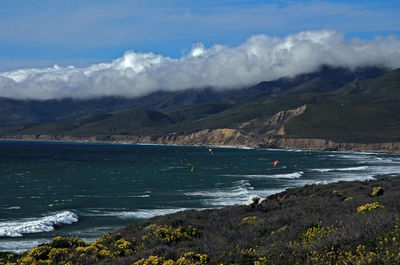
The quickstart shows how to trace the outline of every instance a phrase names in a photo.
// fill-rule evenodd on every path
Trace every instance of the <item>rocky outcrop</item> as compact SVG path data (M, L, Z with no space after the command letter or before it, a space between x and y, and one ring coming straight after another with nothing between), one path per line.
M190 134L180 135L173 135L151 136L131 136L113 135L106 140L114 142L144 143L153 144L165 144L188 145L252 145L252 136L244 134L239 130L225 128L227 129L212 129L214 130L207 129L196 132Z
M301 115L306 111L307 105L303 105L299 107L291 110L281 111L277 113L271 117L262 119L254 119L248 122L246 122L239 126L239 129L250 132L254 135L263 135L263 137L268 136L281 135L285 135L284 128L285 124L292 119Z

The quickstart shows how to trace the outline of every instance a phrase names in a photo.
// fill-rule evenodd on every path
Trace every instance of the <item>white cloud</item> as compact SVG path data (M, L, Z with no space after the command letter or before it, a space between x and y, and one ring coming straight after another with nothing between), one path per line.
M131 97L144 95L159 90L178 90L211 86L218 89L239 88L255 84L261 81L271 80L286 76L292 76L317 70L323 64L334 66L355 67L376 65L383 66L393 69L400 67L400 38L396 36L378 37L372 40L353 39L347 42L341 33L328 30L306 31L280 38L263 35L255 35L239 46L233 47L215 45L208 49L200 43L193 45L192 50L187 54L178 59L171 58L151 53L136 53L128 50L123 56L108 63L95 64L85 68L68 67L32 68L0 73L0 95L4 97L44 99L67 97L82 98L102 96L126 96Z

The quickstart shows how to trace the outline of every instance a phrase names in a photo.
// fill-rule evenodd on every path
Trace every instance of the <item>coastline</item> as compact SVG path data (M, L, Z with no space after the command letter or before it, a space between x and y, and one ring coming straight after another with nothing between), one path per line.
M139 136L121 135L99 136L82 136L82 137L62 135L8 135L0 136L0 140L44 141L55 142L95 143L126 144L166 145L207 146L212 146L232 148L269 149L276 150L298 150L321 151L361 152L377 153L400 154L400 142L364 143L338 142L326 139L277 138L254 139L251 135L245 135L234 129L218 129L210 130L206 129L201 131L186 135Z
M78 238L68 237L57 237L49 242L33 248L28 252L18 254L6 252L0 253L0 263L28 264L50 262L61 264L81 263L90 264L148 264L152 261L171 259L169 264L182 264L177 261L186 260L188 264L316 264L315 260L323 258L324 264L371 264L397 264L399 260L397 239L400 235L398 215L399 207L396 202L400 189L400 176L387 179L341 182L292 188L270 196L261 201L254 201L249 205L240 205L199 211L188 210L162 216L158 216L136 223L128 225L110 234L106 234L93 242L85 242Z

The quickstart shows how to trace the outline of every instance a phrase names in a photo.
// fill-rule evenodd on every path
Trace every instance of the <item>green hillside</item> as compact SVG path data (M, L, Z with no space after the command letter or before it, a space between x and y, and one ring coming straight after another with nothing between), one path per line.
M181 131L186 129L185 124L191 124L197 120L201 120L232 107L230 103L206 103L185 107L181 109L164 113L153 110L133 110L121 112L113 114L103 114L89 115L72 119L63 120L55 122L6 127L7 128L0 128L0 133L5 134L39 134L81 136L108 135L117 134L125 135L162 134L179 129Z
M196 104L177 109L177 110L166 112L166 114L170 117L176 122L191 121L203 118L220 112L233 107L234 106L232 103L222 102L212 102L210 103Z
M286 137L330 139L341 142L363 142L363 143L400 141L400 70L396 70L375 79L353 82L333 92L323 92L330 89L326 82L318 89L321 79L311 79L298 86L292 87L289 94L275 97L267 97L251 102L243 104L197 120L188 120L168 127L171 131L188 132L208 128L238 128L242 123L255 119L264 119L272 116L277 112L296 108L307 103L307 109L304 114L290 121L285 127ZM257 135L263 128L252 128L252 133ZM363 89L354 91L354 87ZM300 91L307 91L307 93L300 93Z
M13 132L17 132L25 134L40 134L82 136L102 135L119 134L129 134L134 131L141 130L157 126L165 126L173 123L172 119L166 115L160 112L151 110L132 110L114 114L104 114L83 116L83 117L49 123L45 123L18 128ZM3 131L7 132L8 128L4 128Z
M396 102L400 101L400 69L397 69L374 79L357 82L353 82L334 92L337 100L338 101L350 103L360 103L391 102Z
M341 142L363 142L363 143L400 141L400 69L385 74L373 79L350 82L338 89L338 85L344 83L343 79L334 81L331 71L323 75L309 75L292 79L284 79L272 82L264 82L251 88L236 92L235 96L241 95L245 98L244 93L250 93L247 98L253 97L257 99L240 103L236 100L210 102L185 106L169 111L163 112L155 110L132 110L114 113L88 115L76 118L45 123L16 125L0 129L0 135L27 134L39 135L96 136L123 135L154 135L187 134L204 129L227 128L239 129L248 134L252 135L255 139L265 133L262 122L252 122L252 126L242 129L241 125L249 121L266 120L279 112L294 109L305 104L308 105L305 113L289 121L285 126L285 135L279 137L329 139ZM193 98L198 98L207 95L199 92L189 96Z
M388 71L378 67L364 67L350 70L343 68L338 68L322 66L316 72L304 74L294 77L286 77L275 80L261 82L252 86L239 89L230 89L218 90L211 88L197 88L174 91L159 91L135 98L115 97L105 97L86 99L76 99L68 98L45 100L22 100L0 97L0 127L4 127L17 124L39 123L70 119L88 115L120 112L133 109L149 109L161 111L177 110L188 106L214 102L229 102L238 105L268 97L272 100L281 96L295 93L324 92L333 91L355 80L363 80L377 77Z
M337 90L330 94L325 94L331 103L310 104L304 114L289 122L285 128L288 137L305 138L315 138L330 139L345 142L362 142L366 143L377 142L387 142L400 141L400 69L382 75L378 78L351 83Z
M326 103L316 104L310 104L305 113L289 122L285 127L287 137L306 138L316 138L329 139L341 142L361 142L365 143L378 142L386 142L400 141L400 102L387 102L389 103L353 104Z

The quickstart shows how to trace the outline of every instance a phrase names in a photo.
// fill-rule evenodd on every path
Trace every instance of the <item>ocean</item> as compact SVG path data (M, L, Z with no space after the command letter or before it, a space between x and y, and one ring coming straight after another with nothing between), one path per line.
M292 150L267 150L238 148L116 144L41 142L15 141L0 141L0 251L22 252L45 242L56 236L78 236L84 240L91 241L108 232L112 232L130 223L156 216L188 209L200 209L217 208L238 204L249 204L255 195L263 198L291 187L299 187L309 184L316 184L342 181L365 180L400 175L400 156L387 154L306 151ZM279 161L275 167L272 162Z

